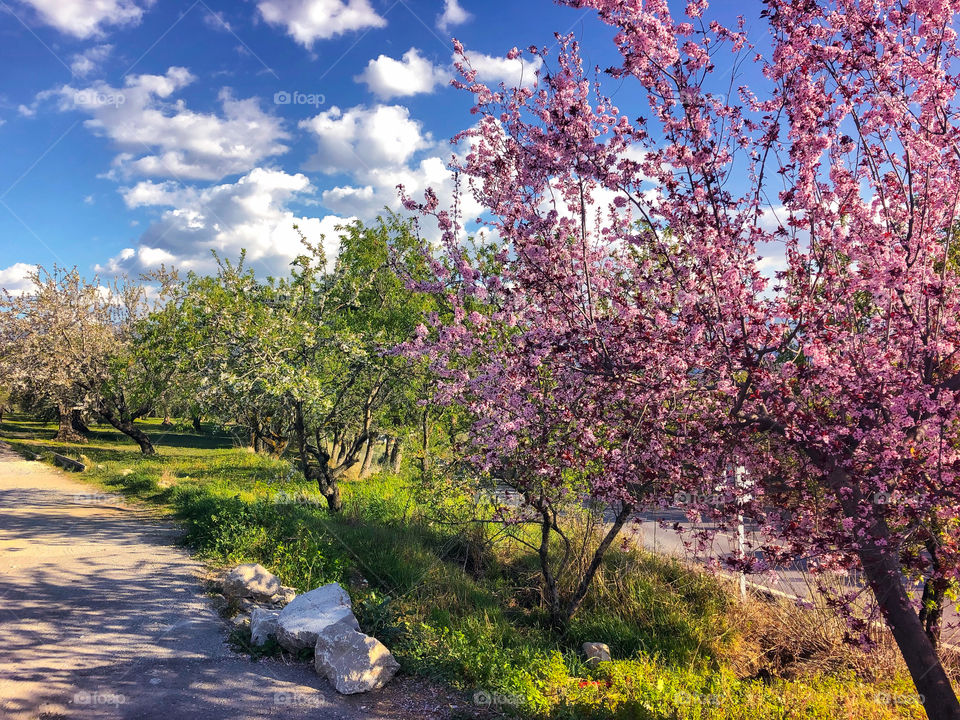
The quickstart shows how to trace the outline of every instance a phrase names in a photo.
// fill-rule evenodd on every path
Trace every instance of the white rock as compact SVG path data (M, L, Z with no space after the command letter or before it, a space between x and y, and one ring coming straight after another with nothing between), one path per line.
M281 586L279 593L270 598L270 602L271 604L282 608L294 599L297 595L296 589L288 586Z
M342 621L359 631L359 624L353 614L349 594L337 583L331 583L298 596L283 608L278 619L277 638L282 647L292 652L308 648L314 648L317 642L318 633L329 626Z
M277 624L280 612L276 610L269 610L257 608L252 611L250 620L251 642L255 645L264 645L270 637L276 637Z
M279 593L281 586L278 579L261 565L251 563L237 566L223 580L223 593L226 597L234 599L249 598L260 601L269 602L271 598Z
M595 643L587 642L583 644L582 649L587 658L586 662L588 666L592 667L596 666L599 662L606 662L611 661L610 649L605 643Z
M399 664L387 648L380 641L361 632L348 622L342 621L326 628L318 634L315 650L315 668L318 674L326 677L338 692L344 694L361 693L380 688L392 679L399 668Z

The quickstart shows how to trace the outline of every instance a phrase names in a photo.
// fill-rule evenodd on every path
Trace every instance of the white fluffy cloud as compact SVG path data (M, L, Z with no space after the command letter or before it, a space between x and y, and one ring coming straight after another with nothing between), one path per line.
M424 133L420 122L411 118L407 107L396 105L379 105L372 108L359 106L343 111L336 106L300 123L300 127L308 130L314 135L318 145L317 153L308 161L308 168L328 173L345 172L368 172L377 169L403 167L415 153L432 145L432 136Z
M195 80L186 68L170 67L165 75L138 75L128 77L123 87L115 88L101 81L84 88L75 88L69 85L39 94L38 101L52 96L59 100L61 110L77 110L91 115L85 126L113 140L122 151L114 160L113 175L128 176L132 174L189 179L218 180L228 175L246 172L259 165L263 159L286 152L287 148L281 141L287 138L280 119L263 111L256 99L235 99L227 89L220 92L219 97L223 114L198 112L188 109L183 100L172 100L173 94Z
M287 33L305 47L311 48L315 41L331 38L352 31L385 26L387 21L377 14L370 4L369 0L259 0L258 8L263 19L270 24L285 27Z
M304 250L292 225L297 224L308 238L317 242L322 235L329 259L336 256L339 240L335 227L353 219L332 216L322 217L297 217L288 207L290 202L314 191L309 181L303 174L291 175L281 171L257 168L233 183L220 184L200 189L181 186L171 181L162 182L144 181L122 191L126 203L130 208L149 206L164 207L160 218L143 233L136 247L127 248L97 270L108 272L136 272L156 267L163 262L185 270L210 271L216 266L210 250L230 259L236 259L243 248L247 251L247 259L261 272L285 274L287 263Z
M424 190L430 187L436 192L442 208L452 208L454 195L454 176L440 157L432 156L424 159L414 166L355 172L353 179L357 184L331 188L321 192L321 203L330 211L340 214L352 214L364 219L374 218L386 208L400 210L400 204L397 186L402 184L407 194L415 199L422 199ZM460 197L461 208L467 221L471 221L483 210L468 193Z
M466 52L470 67L477 71L477 79L483 83L492 84L504 83L507 87L532 86L536 79L536 72L542 65L542 60L538 57L531 61L523 57L511 59L474 52Z
M27 290L32 284L27 275L36 269L35 265L24 263L16 263L16 264L0 270L0 290L5 290L14 295L20 294Z
M356 81L365 83L372 92L382 99L407 96L432 92L436 86L449 81L451 74L442 68L434 65L420 54L416 48L411 48L398 60L382 54L377 59L371 59L363 73L355 77Z
M105 44L91 47L81 53L74 55L71 59L70 68L74 75L81 77L85 77L97 71L113 50L113 45Z
M408 197L422 200L424 191L430 187L436 192L441 208L453 208L456 199L465 222L470 223L484 211L468 192L462 192L457 200L455 176L448 168L448 162L454 153L462 157L466 151L466 146L453 147L446 157L439 155L440 148L428 134L424 134L421 124L410 117L407 108L395 105L379 105L371 108L360 106L343 111L335 107L300 124L315 136L318 148L310 163L311 168L346 177L345 182L321 190L318 201L325 209L339 216L353 216L367 222L373 220L386 209L403 212L397 185L402 185ZM436 237L439 231L433 219L422 219L422 231L429 237Z
M80 38L85 38L102 35L104 26L121 26L138 24L143 16L144 9L152 5L154 0L70 0L20 0L21 4L28 6L36 12L40 20L64 33Z
M786 256L786 243L780 239L776 239L769 242L759 244L757 248L758 259L755 266L759 272L769 279L775 279L776 273L788 269L788 264ZM764 231L773 233L782 227L788 228L789 214L785 207L779 205L765 207L758 223ZM809 234L806 230L797 233L800 239L801 246L807 246Z
M460 6L458 0L445 0L443 13L437 17L437 26L443 32L448 32L452 26L462 24L470 20L472 16Z

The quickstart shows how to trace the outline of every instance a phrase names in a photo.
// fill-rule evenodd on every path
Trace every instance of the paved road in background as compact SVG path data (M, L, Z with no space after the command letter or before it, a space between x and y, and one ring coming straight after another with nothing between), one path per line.
M637 522L631 526L631 531L642 546L651 551L676 557L686 562L703 565L736 556L737 544L735 534L717 530L713 523L692 523L681 509L674 508L661 513L639 513L636 518ZM793 599L809 600L817 592L803 563L795 563L790 565L777 567L775 572L747 576L748 582L754 587ZM960 648L960 616L954 604L944 607L944 626L942 642L956 649ZM687 548L685 542L692 542L693 538L689 531L701 528L710 529L716 533L710 546L701 551ZM759 535L748 526L746 532L747 546L760 544ZM669 525L677 523L684 529L682 533L672 529L661 527L661 520L666 520ZM922 591L922 585L916 585L913 589L918 599ZM855 584L858 580L852 577L848 582Z
M737 540L733 533L717 530L715 523L692 523L681 508L671 508L657 512L637 513L623 531L630 533L637 544L653 552L674 557L693 566L712 567L719 561L736 556ZM795 600L811 600L817 591L802 561L790 565L777 567L775 572L747 575L747 583L752 588ZM944 625L942 643L960 651L960 616L955 605L946 605L944 609ZM509 487L501 485L493 492L497 501L516 507L520 505L520 496ZM713 534L712 542L702 550L697 549L693 532L699 529L710 530ZM748 525L745 529L746 546L761 546L759 534ZM851 586L862 587L855 577L844 581ZM918 600L923 588L917 584L913 589ZM683 531L671 529L676 523ZM736 581L737 575L726 572ZM660 527L664 520L668 527ZM612 514L606 519L612 523Z

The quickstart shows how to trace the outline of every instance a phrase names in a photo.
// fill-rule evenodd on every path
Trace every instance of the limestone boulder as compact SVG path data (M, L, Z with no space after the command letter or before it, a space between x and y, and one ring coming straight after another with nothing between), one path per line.
M587 642L583 644L582 649L586 657L586 662L589 667L595 667L598 663L611 661L611 656L609 646L603 643L597 643Z
M355 630L359 630L359 625L353 613L349 594L337 583L332 583L297 596L283 608L278 617L277 638L281 646L292 652L315 647L319 633L331 625L342 622Z
M223 594L230 599L238 600L248 598L262 602L268 602L282 590L278 579L261 565L250 563L237 566L223 579Z
M288 586L281 586L280 590L277 594L270 598L270 604L277 607L282 608L291 602L297 595L296 589Z
M277 625L280 611L257 608L252 611L250 619L251 640L252 644L262 646L272 637L276 637Z
M393 678L399 668L399 664L387 648L378 640L359 631L352 623L342 621L329 626L318 633L315 649L315 668L318 674L327 678L338 693L345 694L358 694L381 688Z

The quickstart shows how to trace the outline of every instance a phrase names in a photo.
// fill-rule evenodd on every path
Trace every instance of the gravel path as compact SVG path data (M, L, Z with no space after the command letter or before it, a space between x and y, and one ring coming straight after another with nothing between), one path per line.
M42 463L25 461L0 443L0 719L81 718L241 719L246 718L326 718L344 720L387 718L446 718L456 701L443 692L407 678L400 678L382 691L360 696L341 696L304 664L289 665L271 661L255 662L231 652L225 642L227 628L204 594L199 579L203 568L175 544L178 530L111 495L105 495Z

